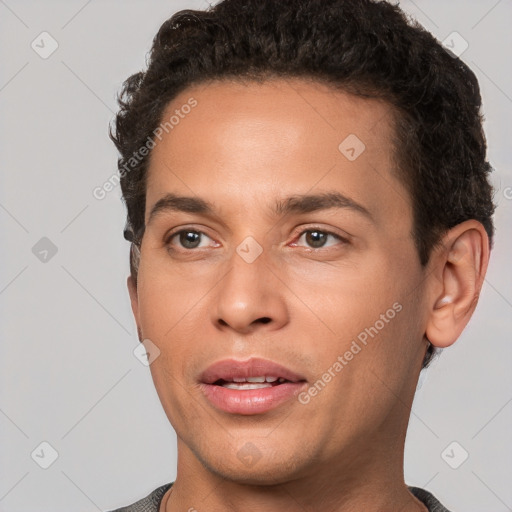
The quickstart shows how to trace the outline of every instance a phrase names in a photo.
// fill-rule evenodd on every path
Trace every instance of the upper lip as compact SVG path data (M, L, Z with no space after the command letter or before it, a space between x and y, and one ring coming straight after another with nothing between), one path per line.
M200 376L200 381L207 384L212 384L219 380L231 381L235 378L242 378L264 376L269 376L280 377L292 382L306 381L306 379L300 375L280 364L267 360L259 358L252 358L245 361L230 359L222 360L215 363L208 367Z

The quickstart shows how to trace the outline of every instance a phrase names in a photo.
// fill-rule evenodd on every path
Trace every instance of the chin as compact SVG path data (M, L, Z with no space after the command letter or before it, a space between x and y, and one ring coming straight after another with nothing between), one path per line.
M204 466L211 472L231 482L244 485L279 485L296 479L301 476L303 466L308 466L307 461L296 459L296 453L289 454L284 458L277 460L270 459L262 454L257 460L256 456L252 461L247 457L243 460L244 451L240 456L226 457L226 453L222 453L211 455L206 459L201 459Z

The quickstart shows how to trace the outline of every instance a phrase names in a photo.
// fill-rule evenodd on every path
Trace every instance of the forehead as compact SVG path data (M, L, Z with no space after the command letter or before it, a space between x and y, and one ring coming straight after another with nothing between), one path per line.
M187 89L170 102L163 114L161 136L151 154L147 183L146 217L152 204L168 192L212 198L225 205L237 202L239 206L265 201L273 196L303 193L316 189L321 192L335 189L349 196L366 200L387 210L390 202L408 204L408 195L393 171L393 113L391 107L384 101L357 97L322 83L296 79L280 79L261 83L220 81L196 85Z

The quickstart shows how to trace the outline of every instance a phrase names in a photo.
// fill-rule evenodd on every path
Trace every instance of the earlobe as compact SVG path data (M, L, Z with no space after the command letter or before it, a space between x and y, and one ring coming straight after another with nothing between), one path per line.
M139 341L142 339L142 334L139 321L139 315L138 298L137 285L135 279L130 275L127 279L127 285L130 298L131 306L135 321L136 322Z
M482 224L474 220L468 220L451 229L443 238L441 247L433 257L435 268L432 273L434 285L432 294L430 311L425 334L428 339L435 347L444 348L453 344L458 338L467 324L476 306L487 268L489 256L489 242L487 234Z

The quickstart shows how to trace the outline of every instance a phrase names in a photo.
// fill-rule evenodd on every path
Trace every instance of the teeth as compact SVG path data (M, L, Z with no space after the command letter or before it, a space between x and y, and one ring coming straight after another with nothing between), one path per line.
M263 376L259 377L249 377L247 378L247 382L256 383L261 383L265 382L265 377Z
M274 382L278 380L278 377L268 376L257 376L255 377L246 377L248 378L240 377L234 377L232 382L239 383L247 382L252 383L262 383L266 382L270 383ZM281 380L284 382L285 378Z
M269 383L264 382L262 383L254 383L248 382L242 383L238 383L232 382L234 383L228 383L222 384L222 387L239 390L247 390L267 388L273 386Z

